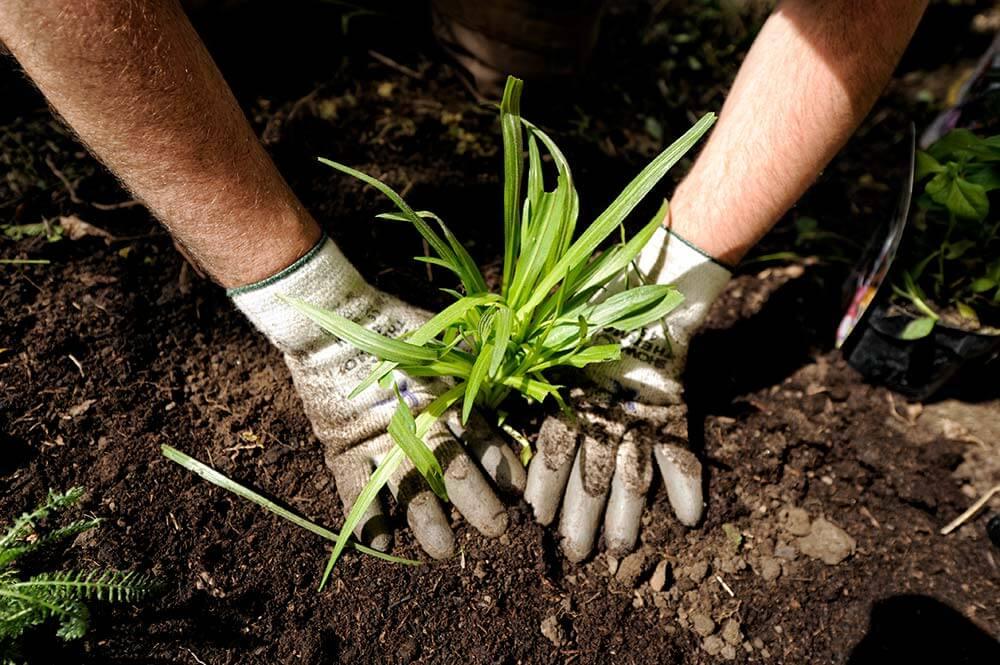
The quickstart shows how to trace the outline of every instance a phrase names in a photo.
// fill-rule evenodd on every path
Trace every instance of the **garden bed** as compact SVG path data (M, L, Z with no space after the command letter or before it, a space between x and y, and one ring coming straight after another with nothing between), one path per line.
M410 569L348 553L334 570L328 590L315 592L328 551L327 543L209 485L159 456L161 443L177 447L331 528L344 520L338 497L279 354L235 312L220 289L195 274L142 209L93 207L129 198L49 118L38 98L6 70L0 82L13 101L0 112L10 176L0 187L0 223L29 223L73 214L113 236L0 241L1 254L52 260L50 265L1 267L0 285L0 517L25 510L52 488L87 487L86 510L108 519L100 530L81 537L60 564L143 569L165 580L166 594L143 607L98 610L91 634L66 646L41 633L27 647L36 662L204 663L437 662L530 663L671 662L879 662L881 654L942 654L940 662L970 662L995 653L1000 626L1000 557L986 539L982 519L944 537L937 532L998 476L1000 395L979 392L980 404L922 407L865 384L832 347L844 270L822 262L741 269L692 347L688 373L692 434L709 471L704 525L691 531L675 523L661 487L645 513L640 554L618 561L600 551L580 566L561 559L553 531L536 526L524 504L512 503L508 534L494 541L457 522L459 557ZM314 163L320 154L381 176L416 206L433 205L488 269L499 265L500 223L478 211L500 209L496 114L473 103L457 77L424 42L400 47L408 17L356 18L343 38L335 9L319 8L314 17L276 20L253 9L201 18L201 25L249 114L292 185L362 272L378 286L424 306L441 304L440 285L408 258L422 252L418 236L372 218L387 208L375 193ZM654 39L635 45L648 9L611 12L587 95L542 105L533 91L523 112L555 135L573 163L586 211L602 207L652 153L688 127L686 112L716 109L737 56L720 56L717 67L699 44L672 54ZM926 24L901 74L858 136L791 215L831 219L855 238L890 211L908 124L933 114L918 90L944 90L931 72L977 54L990 38L964 35L975 7L936 6L933 39L961 53L929 49ZM305 47L245 55L249 43L266 44L264 25ZM708 47L732 41L690 18L687 26L665 26L666 33L698 29ZM421 557L407 531L398 531L394 554ZM665 98L656 83L667 60L676 65ZM766 242L778 248L789 238L786 224ZM520 418L530 434L542 414L525 412ZM73 183L72 198L52 167Z

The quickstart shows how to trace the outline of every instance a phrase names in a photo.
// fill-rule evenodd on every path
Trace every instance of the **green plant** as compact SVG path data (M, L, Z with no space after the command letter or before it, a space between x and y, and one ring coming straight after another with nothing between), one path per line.
M714 114L704 116L674 144L658 155L574 241L580 203L567 161L555 143L537 127L520 117L519 105L522 81L509 77L500 107L504 154L503 222L504 226L503 275L499 293L490 293L475 262L441 219L429 211L415 212L390 187L365 174L328 159L319 160L380 190L399 210L378 217L412 224L435 254L416 259L455 273L465 293L446 288L456 301L402 339L386 338L336 314L301 301L286 299L327 331L380 359L375 371L357 386L352 396L375 384L392 387L395 369L413 376L449 377L455 384L414 417L401 397L388 429L396 445L381 462L346 518L341 533L351 533L365 511L406 455L440 498L447 500L440 464L422 439L434 422L461 401L461 418L466 420L475 404L494 412L515 392L535 404L549 397L566 408L557 386L544 374L555 367L580 367L619 358L620 347L605 334L625 333L656 322L683 300L673 285L632 284L630 265L664 217L666 203L652 220L627 241L622 223L633 209L714 122ZM543 148L557 167L556 187L546 191L542 155ZM323 577L324 583L347 541L342 538L335 547ZM597 247L618 229L622 241L599 253ZM608 286L624 278L623 290L609 295ZM527 171L524 167L525 132L527 136Z
M924 183L913 224L916 231L901 248L899 260L900 273L893 285L894 294L920 312L921 316L910 322L902 334L903 339L918 339L929 334L951 307L970 328L979 329L984 322L995 326L1000 315L1000 217L995 212L1000 182L1000 135L982 138L967 130L956 129L943 136L925 151L918 152L916 180Z
M75 571L45 572L25 577L12 565L24 556L99 526L100 518L80 519L50 530L41 529L39 525L55 513L63 511L77 503L83 495L83 489L78 487L63 493L49 492L47 499L32 511L19 516L0 539L0 662L13 662L17 657L17 640L28 629L52 619L58 622L57 635L66 640L81 638L88 628L89 612L86 601L129 602L141 599L153 591L154 583L151 578L137 573L108 570L87 572Z

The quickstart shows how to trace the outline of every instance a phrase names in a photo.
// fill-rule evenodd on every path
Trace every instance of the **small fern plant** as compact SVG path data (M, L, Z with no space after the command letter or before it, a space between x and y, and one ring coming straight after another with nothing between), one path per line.
M18 640L26 630L52 620L58 622L57 635L66 641L84 636L88 627L89 613L87 601L130 602L142 599L154 591L155 584L152 578L137 573L111 570L44 572L29 576L24 575L14 566L22 558L39 550L98 527L101 520L93 517L75 520L64 526L48 529L40 527L48 518L76 505L84 494L83 488L75 487L63 493L50 491L45 501L33 510L18 517L0 539L0 664L18 663Z

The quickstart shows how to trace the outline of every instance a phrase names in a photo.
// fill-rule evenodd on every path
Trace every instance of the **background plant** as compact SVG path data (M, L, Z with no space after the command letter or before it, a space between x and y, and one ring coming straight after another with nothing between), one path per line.
M88 628L89 612L86 601L131 602L145 597L155 589L152 578L136 573L110 570L45 572L25 577L13 565L24 557L44 548L100 526L100 518L78 519L58 528L44 529L40 525L53 515L75 505L85 492L77 486L64 493L49 492L47 499L32 511L19 516L0 539L0 663L17 662L17 640L30 628L52 620L58 623L57 635L66 640L81 638Z
M440 498L447 500L441 467L423 439L432 424L460 401L463 422L476 404L495 412L514 392L537 404L550 397L566 409L559 388L545 374L555 367L580 367L619 358L620 346L600 333L630 331L655 323L681 302L682 296L672 285L642 284L627 278L630 265L662 221L666 207L629 240L622 225L630 212L714 123L714 114L704 116L676 142L658 155L574 241L579 211L579 199L567 160L553 141L537 127L520 116L521 80L509 77L500 107L504 154L503 222L504 226L504 263L499 293L491 293L475 262L441 219L429 211L414 212L388 185L345 165L324 158L319 161L376 187L394 203L399 212L380 214L381 219L408 222L419 232L434 254L415 258L451 272L459 279L463 291L446 289L456 300L419 328L398 340L379 335L335 313L298 300L287 301L331 333L380 359L376 369L353 390L352 397L376 383L393 388L395 370L412 376L449 378L454 384L415 417L397 392L398 406L387 429L397 445L382 460L346 518L341 534L349 534L406 455ZM543 149L557 168L555 188L547 191L543 169ZM323 577L324 583L348 539L338 539ZM602 252L596 250L618 229L621 241ZM623 289L609 295L608 287L625 277Z
M1000 135L984 138L964 129L956 129L943 136L925 151L918 152L916 180L923 183L923 190L917 201L917 211L912 221L914 229L902 246L899 259L900 270L893 286L894 295L919 311L921 316L909 323L902 336L907 339L916 339L930 334L937 322L952 308L969 328L978 328L982 325L996 326L1000 317L1000 217L996 212L1000 187Z

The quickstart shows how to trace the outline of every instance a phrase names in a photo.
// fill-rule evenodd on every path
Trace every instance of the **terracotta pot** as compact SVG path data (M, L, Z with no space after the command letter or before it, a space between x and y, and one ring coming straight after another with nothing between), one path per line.
M502 0L491 2L476 2L469 0L431 0L434 33L444 47L472 76L480 93L496 97L507 75L512 74L530 81L567 78L577 75L585 66L596 41L605 0L583 0L576 2L564 0Z

